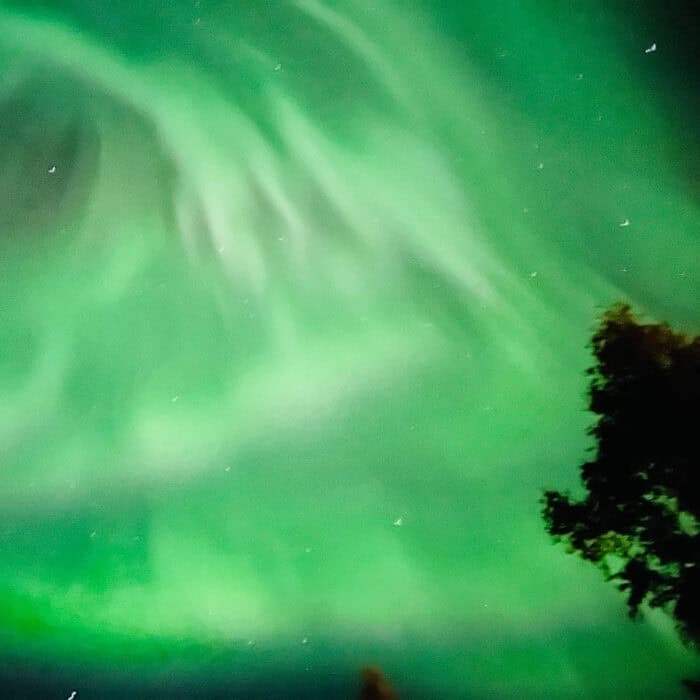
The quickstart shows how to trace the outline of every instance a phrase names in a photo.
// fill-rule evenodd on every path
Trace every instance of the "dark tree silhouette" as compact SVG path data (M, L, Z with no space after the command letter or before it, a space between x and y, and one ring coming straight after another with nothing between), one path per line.
M398 697L388 683L382 671L378 667L372 666L362 668L361 672L362 678L362 682L360 692L360 700L398 700Z
M673 618L683 641L699 651L700 647L700 477L699 451L700 437L700 338L675 332L666 324L643 324L636 319L628 305L619 304L606 311L592 341L595 364L588 372L591 378L589 391L590 409L598 418L589 431L597 443L594 459L581 465L581 476L587 493L580 501L551 489L543 494L543 513L548 532L558 541L566 543L570 551L597 565L626 596L630 617L638 617L641 604L666 610Z

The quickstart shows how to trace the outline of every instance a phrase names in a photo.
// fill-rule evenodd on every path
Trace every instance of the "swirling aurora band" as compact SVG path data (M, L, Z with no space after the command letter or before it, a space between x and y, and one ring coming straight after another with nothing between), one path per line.
M5 686L40 693L75 688L94 697L145 697L155 686L201 698L233 691L288 698L290 686L347 698L361 662L382 663L409 697L665 697L692 664L662 616L636 627L624 619L624 602L593 572L550 546L536 505L541 486L574 484L585 447L585 346L597 311L619 297L684 327L697 327L697 149L685 138L692 108L663 37L651 34L649 18L617 13L596 1L566 12L551 2L447 3L278 2L25 0L0 4L0 656Z

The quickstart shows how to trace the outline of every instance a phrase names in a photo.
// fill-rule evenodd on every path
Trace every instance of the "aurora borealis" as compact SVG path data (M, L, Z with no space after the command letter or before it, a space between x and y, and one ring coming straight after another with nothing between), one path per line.
M596 571L550 544L537 504L543 487L576 489L577 467L586 454L586 346L598 312L618 298L689 331L698 331L700 205L698 200L697 69L688 59L689 22L655 3L539 0L365 2L354 0L0 0L0 680L9 698L222 698L353 697L361 664L378 663L406 698L683 698L680 680L698 669L661 614L630 623L622 598Z

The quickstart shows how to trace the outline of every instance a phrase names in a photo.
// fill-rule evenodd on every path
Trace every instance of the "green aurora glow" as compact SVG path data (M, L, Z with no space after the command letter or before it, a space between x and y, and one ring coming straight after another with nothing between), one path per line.
M110 685L148 683L175 682L199 698L254 682L271 684L259 697L287 697L273 679L300 677L309 697L332 678L337 697L349 697L360 663L379 662L409 698L682 698L678 681L694 664L660 615L638 625L626 620L623 600L589 567L550 545L538 513L541 487L576 487L577 465L585 454L585 347L599 309L619 298L692 331L698 326L700 210L691 175L697 154L683 125L688 104L663 48L645 53L656 37L596 0L575 11L541 0L376 3L309 0L112 0L4 0L0 9L0 669L47 667L67 689L94 688L79 697L117 697Z

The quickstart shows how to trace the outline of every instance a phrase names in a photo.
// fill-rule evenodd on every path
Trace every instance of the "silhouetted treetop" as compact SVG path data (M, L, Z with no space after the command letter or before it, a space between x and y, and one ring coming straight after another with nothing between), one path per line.
M589 407L599 417L589 431L596 441L595 458L581 465L581 476L588 495L580 501L556 491L545 491L543 512L548 532L557 540L568 544L569 550L596 564L626 595L631 616L636 616L642 603L666 609L673 616L684 641L700 646L700 536L699 440L700 422L700 338L674 332L667 323L643 324L636 319L628 305L619 304L606 311L591 342L596 364L590 369Z
M369 666L363 668L361 672L362 678L362 682L360 692L360 700L398 700L398 697L387 681L381 669L375 666Z

